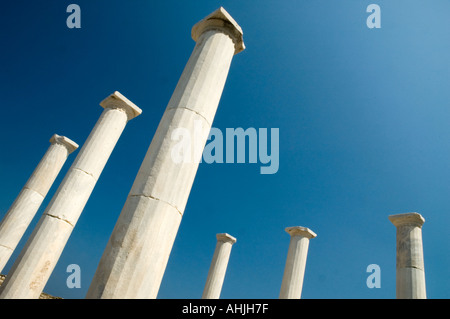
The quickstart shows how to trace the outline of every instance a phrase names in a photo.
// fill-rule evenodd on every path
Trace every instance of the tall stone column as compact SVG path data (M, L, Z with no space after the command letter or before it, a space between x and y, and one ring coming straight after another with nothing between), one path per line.
M307 228L298 226L289 227L284 230L291 236L285 268L280 292L279 299L300 299L302 290L304 276L309 243L310 239L317 236L314 232Z
M225 83L233 56L244 49L241 29L233 19L224 9L220 8L193 27L192 38L197 42L165 111L145 157L104 252L86 297L91 298L156 298L175 238L179 227L202 154L218 105ZM181 132L190 149L184 153L182 160L177 159Z
M38 298L48 280L91 193L101 173L128 121L142 113L140 109L117 91L100 103L104 110L96 124L42 216L31 236L12 268L0 289L0 298L20 299L24 298L29 299Z
M387 218L397 227L396 236L396 299L426 299L426 293L422 235L422 226L425 220L419 213L406 213L404 214L391 215Z
M0 272L2 271L17 246L42 203L69 155L71 153L78 148L77 144L66 137L55 134L50 139L50 146L15 200L0 224Z
M217 242L215 250L208 274L207 280L203 292L202 299L219 299L221 292L227 268L228 262L230 257L232 246L236 241L236 238L226 233L221 234L216 234Z

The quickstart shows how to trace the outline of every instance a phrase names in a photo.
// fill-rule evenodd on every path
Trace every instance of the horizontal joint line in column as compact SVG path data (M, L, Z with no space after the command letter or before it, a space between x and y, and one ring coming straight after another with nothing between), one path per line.
M130 195L130 197L140 197L140 196L153 199L159 201L163 202L172 207L182 216L183 216L183 213L175 206L168 202L152 196L151 195L137 194L135 195Z
M206 121L209 126L212 126L212 122L211 124L203 115L196 111L186 107L176 106L172 107L169 107L168 110L173 109L185 109L193 112L200 116Z
M36 193L41 196L42 196L43 199L45 196L39 192L27 186L24 186L23 189L27 189L32 191Z
M72 168L75 170L78 170L92 177L95 181L96 183L97 181L97 180L92 173L87 172L82 169L81 169L77 167Z
M46 216L47 216L58 219L62 221L67 223L73 227L75 226L68 221L58 216L52 215L47 213Z
M14 249L5 245L1 244L0 245L2 247L4 247L10 250L14 250Z
M424 267L420 268L422 267L412 266L402 266L404 267L399 267L400 269L404 268L402 269L406 269L410 268L424 271Z

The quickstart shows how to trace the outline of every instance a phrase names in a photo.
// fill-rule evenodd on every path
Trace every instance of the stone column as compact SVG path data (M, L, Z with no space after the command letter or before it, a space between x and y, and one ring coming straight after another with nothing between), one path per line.
M422 226L425 220L419 213L406 213L404 214L391 215L387 218L397 227L396 237L396 299L426 299L426 294L423 251L422 238Z
M219 299L223 284L227 268L228 262L230 257L232 246L236 241L236 239L228 234L224 233L222 234L216 234L217 242L215 250L208 274L207 280L203 292L202 299Z
M197 170L225 83L233 56L244 49L241 29L233 19L224 9L220 8L193 27L192 38L197 42L165 111L135 180L97 269L86 297L91 298L156 298ZM180 160L177 151L180 145L180 136L186 138L183 145L188 147Z
M78 148L77 144L66 137L55 134L50 139L50 146L15 200L0 224L0 272L2 271L35 215L64 164L69 154Z
M279 299L300 299L302 290L304 276L309 243L310 239L317 236L314 232L307 228L298 226L285 228L285 231L291 236L288 253L283 278L280 292Z
M86 141L38 223L30 238L13 266L0 290L0 298L23 299L38 298L48 280L91 193L101 173L128 121L142 113L140 109L117 91L100 103L104 110Z

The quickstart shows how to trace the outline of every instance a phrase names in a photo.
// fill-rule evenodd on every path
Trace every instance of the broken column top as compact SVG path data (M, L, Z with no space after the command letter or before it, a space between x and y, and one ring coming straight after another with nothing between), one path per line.
M221 7L215 11L199 22L192 27L191 35L194 41L197 41L202 33L208 30L215 29L219 29L225 31L233 40L235 44L235 54L239 53L245 49L245 46L243 40L243 33L242 29L226 10L222 7Z
M69 154L76 150L79 146L78 144L68 138L64 136L60 136L60 135L55 134L51 137L50 142L52 144L60 144L66 147L69 153Z
M115 92L103 100L100 104L103 108L117 108L125 110L128 116L128 120L130 120L138 116L142 113L142 110L119 92L115 90Z
M231 242L229 243L234 244L236 242L236 238L226 233L219 233L221 234L217 234L216 237L218 241L227 242Z
M286 232L292 236L300 236L305 237L311 239L316 237L317 236L313 231L308 228L300 226L294 226L292 227L287 227L285 230Z
M393 215L388 216L389 220L397 227L407 225L415 226L420 227L424 224L425 220L420 213L412 212L410 213L405 213Z

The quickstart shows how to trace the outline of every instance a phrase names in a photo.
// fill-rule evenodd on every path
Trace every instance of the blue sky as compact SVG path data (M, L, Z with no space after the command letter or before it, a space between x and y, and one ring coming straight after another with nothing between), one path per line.
M310 241L302 298L395 298L395 228L388 219L389 214L419 212L424 216L423 237L427 291L429 299L450 297L449 257L450 226L450 100L449 19L450 3L444 0L372 1L329 0L305 1L142 1L48 1L3 2L0 14L0 92L3 100L0 120L0 218L4 215L49 146L48 141L53 134L65 135L82 146L101 113L100 101L117 89L143 110L143 114L128 123L99 180L46 287L45 292L66 298L84 298L98 263L158 124L195 43L190 36L191 26L222 5L243 28L246 50L234 57L213 126L225 132L226 128L279 128L279 171L272 175L259 175L260 164L201 164L199 168L158 296L162 298L200 298L216 243L215 234L226 232L236 237L221 298L278 298L289 241L285 228L298 225L311 228L318 236ZM75 157L75 152L69 158L4 272L8 271ZM71 2L81 6L81 29L68 29L66 8ZM368 29L366 7L373 2L381 7L381 29ZM381 269L381 288L369 289L366 285L368 264L378 264ZM81 268L81 288L68 289L66 266L77 263Z

